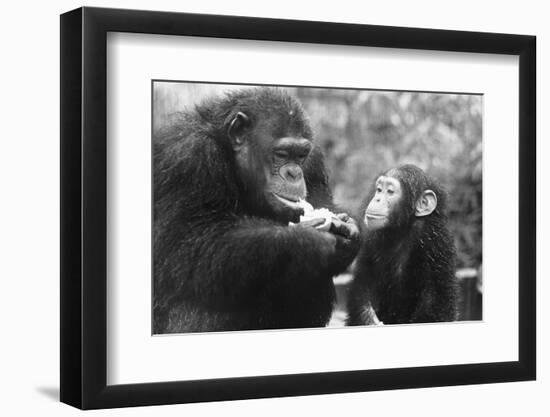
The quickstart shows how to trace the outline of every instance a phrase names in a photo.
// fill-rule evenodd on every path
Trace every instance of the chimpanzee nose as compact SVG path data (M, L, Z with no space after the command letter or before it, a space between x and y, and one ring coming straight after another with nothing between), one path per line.
M280 173L282 177L286 180L290 182L296 182L302 180L303 176L303 173L301 168L297 165L291 164L287 164L281 168L281 172Z

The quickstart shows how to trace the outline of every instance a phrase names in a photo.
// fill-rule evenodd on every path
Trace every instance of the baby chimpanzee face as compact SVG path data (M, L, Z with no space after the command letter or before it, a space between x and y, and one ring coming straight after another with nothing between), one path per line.
M365 211L364 217L364 221L369 229L374 230L381 228L387 225L390 215L394 211L401 201L403 192L399 180L390 176L381 176L376 180L375 187L375 193Z
M364 222L367 227L371 231L389 227L397 229L411 225L418 218L432 215L438 204L438 196L430 187L430 183L424 173L418 168L410 165L406 165L401 167L390 169L378 178L375 183L374 194L364 212Z

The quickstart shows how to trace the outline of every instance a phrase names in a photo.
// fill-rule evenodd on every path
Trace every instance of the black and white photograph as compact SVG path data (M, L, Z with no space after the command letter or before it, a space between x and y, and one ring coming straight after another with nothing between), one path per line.
M550 118L541 115L550 105L550 27L543 2L462 1L452 6L435 0L367 2L175 0L103 0L47 2L5 2L2 23L2 196L2 393L0 416L80 417L85 409L94 417L159 417L404 416L408 417L547 416L550 386L550 327L543 319L550 316L550 265L545 258L550 246L550 162Z
M483 320L482 252L483 94L468 92L439 92L325 88L311 86L249 85L177 80L152 80L152 259L152 335L210 332L362 326L378 326L477 321Z

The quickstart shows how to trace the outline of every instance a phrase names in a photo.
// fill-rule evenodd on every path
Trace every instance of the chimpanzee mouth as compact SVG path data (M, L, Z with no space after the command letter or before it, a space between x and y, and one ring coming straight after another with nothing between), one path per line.
M386 218L386 215L380 214L369 213L365 213L365 217L368 218L376 220L378 220Z
M376 213L370 213L366 212L364 216L363 222L369 229L372 228L377 228L381 226L385 223L387 216L388 215Z
M296 197L287 196L283 196L273 193L273 194L279 201L288 206L294 209L301 209L302 205L299 203L299 199Z

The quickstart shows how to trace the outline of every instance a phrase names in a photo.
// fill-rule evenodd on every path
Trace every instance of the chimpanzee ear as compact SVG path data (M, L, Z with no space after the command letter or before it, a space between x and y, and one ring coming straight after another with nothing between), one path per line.
M436 209L437 205L437 197L435 193L431 190L426 190L422 193L421 197L417 200L415 210L415 216L420 217L429 215Z
M250 122L249 118L244 112L239 112L234 115L229 123L228 128L228 135L231 140L232 145L234 149L239 148L244 142L244 132L245 128L249 126Z

